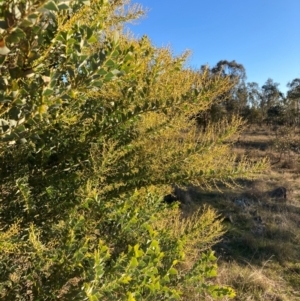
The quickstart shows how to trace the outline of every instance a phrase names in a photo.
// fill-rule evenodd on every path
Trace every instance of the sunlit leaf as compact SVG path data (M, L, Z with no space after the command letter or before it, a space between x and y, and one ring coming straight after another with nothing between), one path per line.
M136 300L133 295L132 293L128 292L127 295L128 299L127 297L127 301L136 301Z
M97 42L98 40L95 36L91 36L87 41L91 44Z

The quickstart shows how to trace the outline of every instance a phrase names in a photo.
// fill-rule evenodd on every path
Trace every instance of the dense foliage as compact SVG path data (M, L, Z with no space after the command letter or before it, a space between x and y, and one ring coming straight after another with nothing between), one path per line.
M123 0L59 1L29 1L2 1L0 9L0 129L1 187L0 220L0 295L5 300L194 300L208 293L214 296L234 296L231 288L215 286L212 279L216 274L216 259L210 249L224 232L218 214L207 207L184 218L176 206L170 208L161 203L162 197L172 183L177 185L194 184L208 188L220 181L229 185L239 176L247 177L264 167L264 163L252 165L245 159L238 160L231 154L229 139L244 125L241 119L235 117L197 127L193 116L211 109L212 105L226 98L236 83L235 78L203 68L198 72L183 67L187 54L174 58L169 49L153 47L146 36L138 40L123 33L123 23L143 15L141 7Z

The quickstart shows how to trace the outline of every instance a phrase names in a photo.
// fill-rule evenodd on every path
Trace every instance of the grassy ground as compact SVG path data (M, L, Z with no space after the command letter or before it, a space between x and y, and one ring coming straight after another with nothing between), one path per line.
M189 196L197 205L208 203L219 211L225 218L227 232L223 240L214 248L219 258L219 275L217 281L231 285L237 291L237 297L233 300L289 301L300 300L300 164L299 160L300 140L300 134L289 129L269 129L265 127L254 127L244 130L234 148L239 155L246 154L253 161L266 156L270 159L271 166L259 180L249 181L239 181L240 187L234 189L223 188L222 193L216 190L206 193L194 188L189 188Z

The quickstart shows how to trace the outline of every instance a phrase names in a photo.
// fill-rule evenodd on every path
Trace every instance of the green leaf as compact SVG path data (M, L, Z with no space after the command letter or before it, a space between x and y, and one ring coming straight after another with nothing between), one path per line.
M131 301L136 301L136 299L134 298L132 293L129 292L127 293L128 299L126 300Z
M0 56L0 64L1 66L4 62L6 57L4 56Z
M48 106L44 104L40 105L42 106L39 106L38 110L40 114L45 114L47 112L48 108Z
M130 52L125 56L124 61L125 62L131 61L133 58L133 54Z
M143 251L139 249L139 245L137 243L134 247L134 249L135 257L138 258L144 255L144 252Z
M97 70L97 74L100 75L106 75L108 73L105 69L101 68L98 72Z
M103 83L101 80L96 80L91 82L91 86L100 87L104 84Z
M164 276L163 279L164 281L169 282L170 280L170 278L168 274Z
M155 250L159 252L160 251L159 242L156 240L152 240L151 244L150 245L150 249Z
M9 112L9 115L11 119L19 120L17 119L19 119L21 114L21 110L20 109L16 107L12 107Z
M136 257L133 257L130 262L130 263L129 267L132 268L134 268L138 266L138 261Z
M214 256L214 252L210 252L209 255L209 257L208 257L210 261L216 261L217 259L215 255Z
M20 25L20 27L24 28L28 28L29 26L29 28L33 26L33 23L30 19L30 15L27 19L23 19Z
M8 26L5 20L1 18L0 21L0 28L3 29L7 29L8 27Z
M87 43L93 44L91 43L96 43L98 41L97 36L96 38L93 34L87 41L89 42Z
M115 78L115 75L111 72L110 72L104 77L104 81L107 82L108 82Z
M65 10L69 9L69 6L65 3L61 3L63 4L59 4L58 7L59 10Z
M110 67L114 67L115 66L115 62L113 60L109 59L105 64L105 66Z
M57 36L56 40L58 41L65 42L67 39L67 33L66 32L62 32Z
M127 276L122 277L121 280L122 283L126 284L130 283L130 282L132 279L132 277L127 275Z
M89 301L99 301L100 300L96 295L93 295L89 296Z
M217 275L217 270L215 269L213 269L207 273L207 277L216 277Z
M22 39L26 38L26 34L25 33L22 29L18 28L17 28L13 31L12 31L6 39L7 42L12 43L17 43Z
M94 30L92 28L88 27L86 29L86 35L87 41L93 34Z
M170 268L168 272L169 272L170 275L177 275L178 273L178 271L174 268Z
M44 9L45 8L51 11L55 11L58 12L59 10L55 3L56 2L50 1L44 5Z
M12 91L17 91L19 88L18 81L14 80L12 82Z
M53 94L53 90L48 88L44 90L43 95L44 96L49 96Z

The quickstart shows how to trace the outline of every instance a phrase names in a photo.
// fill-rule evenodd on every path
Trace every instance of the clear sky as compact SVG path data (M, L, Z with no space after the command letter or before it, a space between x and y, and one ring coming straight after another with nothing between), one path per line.
M234 60L244 65L247 73L247 82L254 81L263 85L268 78L272 78L275 82L280 83L279 89L283 92L287 92L286 84L295 78L300 78L300 0L174 0L170 1L162 0L132 0L132 3L140 3L145 8L149 9L147 17L137 21L135 25L129 27L137 37L147 34L155 46L171 46L174 54L178 54L187 49L192 50L192 55L188 63L192 68L198 68L206 63L212 67L220 60Z

